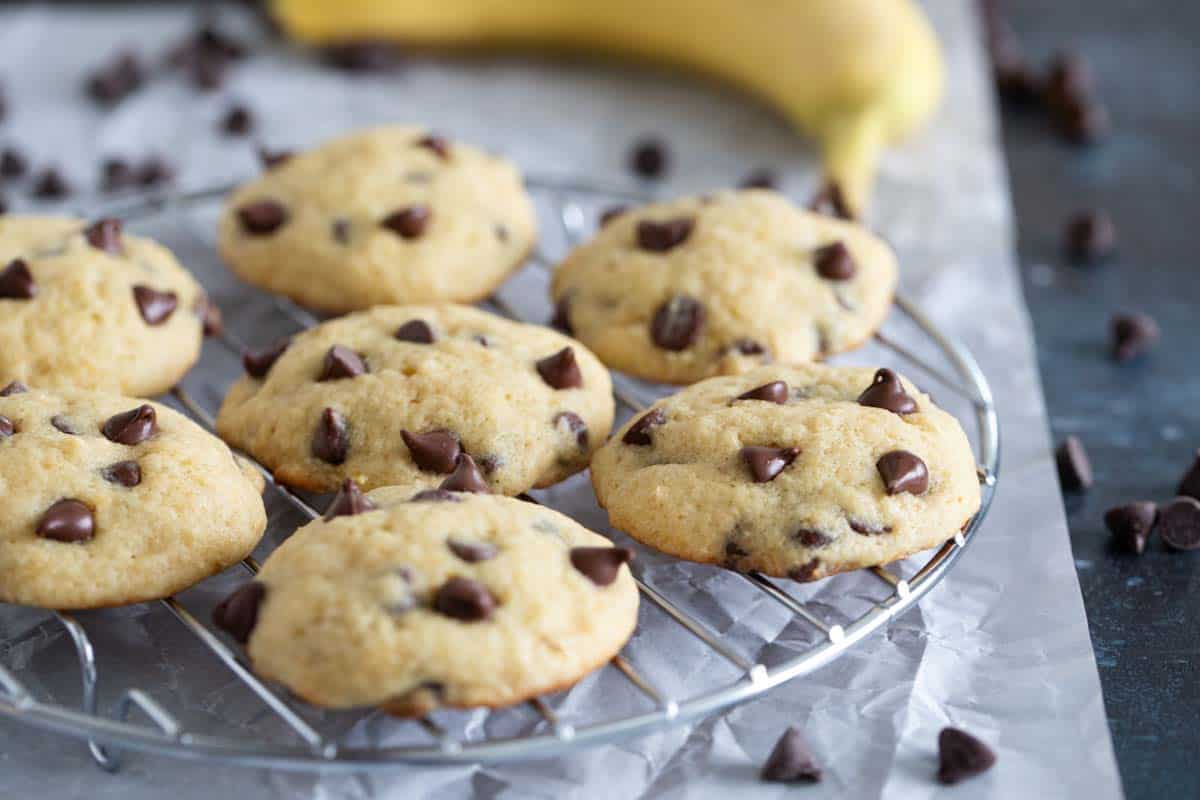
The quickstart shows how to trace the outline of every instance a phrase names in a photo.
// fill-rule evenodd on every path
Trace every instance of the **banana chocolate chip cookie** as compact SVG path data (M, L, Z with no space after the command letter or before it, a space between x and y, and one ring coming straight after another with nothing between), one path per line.
M364 495L348 481L323 519L303 527L272 554L255 580L240 587L214 610L214 623L246 645L254 670L314 704L336 708L379 706L402 717L423 714L437 707L504 706L571 685L616 655L634 630L639 595L626 563L633 555L551 509L512 498L434 489L417 493L389 486Z
M15 379L40 388L87 388L144 396L159 394L177 383L197 360L206 323L214 314L202 289L167 249L149 240L124 234L119 220L104 219L91 223L64 218L0 216L0 386Z
M116 395L70 390L59 393L31 390L16 382L0 388L0 494L5 508L0 518L0 601L58 609L80 609L123 605L169 596L241 560L255 547L265 530L266 517L256 478L237 463L228 446L183 416L163 406Z
M887 563L946 541L962 529L980 507L980 491L972 449L958 421L889 369L802 365L763 367L741 376L711 378L662 400L635 417L596 454L591 465L594 488L613 525L656 549L689 560L808 581L845 571Z
M888 245L861 226L800 209L774 190L728 191L633 209L610 218L591 241L575 249L557 268L552 285L557 324L591 348L610 367L649 380L683 385L714 375L740 373L772 360L799 364L858 347L878 329L890 308L898 272L895 257Z
M379 307L327 322L287 340L244 355L245 376L231 387L218 416L219 435L270 468L282 482L314 491L332 491L347 477L368 488L391 485L435 487L446 481L513 495L557 482L584 468L611 428L614 411L609 374L595 357L579 343L546 328L512 322L471 307L448 305Z
M487 296L527 257L536 237L534 210L515 166L504 160L417 127L382 127L338 139L313 150L278 160L262 177L238 189L229 199L218 226L221 255L240 278L269 291L283 294L308 307L330 313L342 313L385 304L437 302L474 302Z

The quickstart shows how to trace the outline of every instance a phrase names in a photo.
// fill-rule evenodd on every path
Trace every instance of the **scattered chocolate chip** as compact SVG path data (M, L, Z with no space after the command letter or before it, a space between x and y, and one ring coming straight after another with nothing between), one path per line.
M1195 458L1192 464L1181 480L1177 490L1177 494L1183 496L1189 496L1200 500L1200 451L1197 451ZM4 392L0 391L0 396L4 396Z
M855 220L855 215L838 183L827 180L813 197L809 204L809 209L814 212L844 220L851 221Z
M741 189L758 189L775 190L778 186L778 177L774 171L766 168L759 168L746 175L741 181L739 185Z
M416 142L416 146L427 149L437 155L441 160L447 160L450 156L450 145L447 139L443 137L435 135L428 135L423 137Z
M891 533L894 528L890 525L877 525L850 518L847 522L852 531L861 535L868 536L876 536Z
M67 197L71 192L71 187L56 168L50 167L42 171L35 180L33 188L33 193L36 198L53 200Z
M13 422L6 417L0 415L0 439L4 439L12 436L15 432L15 426Z
M1049 67L1045 90L1047 105L1053 108L1059 108L1092 95L1095 89L1093 75L1090 64L1082 54L1072 51L1059 51L1053 58Z
M225 33L206 23L174 45L168 54L167 63L170 67L186 71L191 82L199 88L206 89L218 88L229 65L246 57L247 49L244 44Z
M279 166L290 160L294 155L293 151L287 150L272 150L260 145L257 149L259 159L264 169L269 170Z
M260 379L264 378L275 363L289 347L291 343L290 337L279 340L272 344L262 348L246 350L242 355L242 365L249 376Z
M652 444L650 429L665 423L666 419L665 414L662 408L653 408L637 420L626 432L621 439L624 444L638 446L648 446Z
M1094 263L1109 257L1116 248L1116 230L1111 215L1103 210L1090 210L1077 213L1069 221L1065 229L1064 244L1067 253L1071 259L1079 263Z
M634 559L634 552L628 548L618 547L575 547L570 550L570 559L572 566L597 586L608 586L616 580L620 567Z
M1157 518L1156 529L1164 542L1170 549L1177 551L1187 551L1200 549L1200 502L1191 497L1177 497L1170 503L1160 509Z
M169 183L174 180L175 174L174 168L162 159L155 157L151 157L138 166L134 172L134 181L143 188L149 188Z
M490 489L471 456L466 453L460 453L457 457L456 465L452 474L442 482L438 488L452 492L489 493Z
M785 381L773 381L748 391L740 395L735 399L742 400L756 400L780 404L785 404L789 396L789 388Z
M55 415L50 418L50 425L60 432L69 435L79 435L80 431L76 425L65 415Z
M573 331L570 323L569 314L570 300L567 295L564 295L556 302L554 314L549 323L551 327L569 335L573 335Z
M88 244L94 248L112 255L122 255L124 251L122 240L122 221L114 218L101 218L84 229L83 234Z
M382 220L380 224L406 240L416 239L424 234L431 220L431 211L427 206L415 205L395 211Z
M345 479L327 508L322 519L328 521L340 516L351 516L367 512L378 508L361 490L357 483L351 479Z
M551 355L537 361L535 365L538 372L544 382L553 389L560 390L579 388L583 385L582 375L572 347L564 347L563 349Z
M637 176L647 179L655 179L663 177L669 167L669 154L664 142L656 138L647 137L636 142L630 152L629 163L631 169Z
M695 219L691 217L678 217L662 221L646 220L639 221L636 227L636 240L639 248L646 251L659 253L668 251L684 243L690 236L695 226Z
M928 490L929 476L925 463L913 453L902 450L887 452L877 462L877 469L882 478L888 495L895 495L905 492L919 496Z
M171 317L178 305L177 295L173 292L163 292L148 286L139 284L133 287L133 294L141 316L148 325L155 326L162 324Z
M814 558L802 564L793 567L788 570L788 577L797 582L806 582L812 580L820 564L819 559Z
M236 212L243 231L252 235L269 235L284 225L288 219L288 213L286 208L278 202L271 200L262 200L242 206Z
M466 622L482 621L490 617L497 604L495 599L483 584L473 579L458 576L451 578L436 591L433 598L433 609L443 615Z
M1076 492L1089 489L1093 484L1093 475L1091 465L1082 441L1076 436L1072 435L1064 439L1057 449L1055 455L1060 483L1064 491Z
M144 404L136 408L111 416L101 427L101 431L106 438L115 443L132 446L142 443L157 433L157 415L154 407Z
M998 95L1005 104L1015 107L1029 107L1035 105L1044 90L1038 75L1022 56L1002 60L994 59L993 74Z
M266 593L266 585L256 581L251 581L244 584L230 594L213 609L212 619L215 626L231 635L235 640L242 644L247 642L257 622L260 607Z
M193 311L201 322L203 336L208 337L217 336L224 331L223 318L219 307L205 294L201 292L193 303Z
M454 473L461 450L459 439L450 431L443 429L436 429L421 433L412 433L406 430L401 431L402 438L407 447L414 462L421 470L444 474Z
M28 172L28 163L25 157L18 151L15 148L7 147L0 154L0 179L14 179L22 177Z
M553 418L552 421L553 426L557 428L564 425L568 431L574 434L578 445L581 450L586 450L588 445L589 437L589 433L586 424L581 417L573 412L569 411L558 412Z
M844 281L853 278L856 273L856 264L853 257L843 242L837 241L819 248L814 253L814 262L817 273L824 279L834 281Z
M661 305L656 311L650 325L651 340L659 347L669 351L682 351L694 344L703 328L706 316L705 308L698 300L686 295L675 295Z
M810 751L799 728L790 726L776 743L761 771L761 779L770 782L792 783L797 782L815 783L821 781L822 771Z
M345 379L351 379L369 372L368 366L364 359L356 352L342 345L334 344L327 352L324 358L321 372L317 380L322 382Z
M991 768L996 760L994 752L984 743L965 731L951 727L945 727L938 736L939 764L937 778L940 783L949 785L982 773Z
M127 161L117 158L109 158L104 161L101 167L101 187L103 191L109 193L119 191L133 186L136 182L134 169Z
M394 334L394 338L401 341L420 344L432 344L435 339L432 329L428 323L419 319L413 319L400 326Z
M764 483L772 480L791 464L800 453L800 449L795 447L780 448L757 446L746 446L741 449L740 456L749 469L754 481L758 483Z
M30 300L37 296L38 287L26 262L21 259L15 259L0 271L0 300L6 299L15 300Z
M812 549L818 549L829 545L833 540L833 538L815 529L804 528L800 528L792 534L793 538L804 547Z
M133 52L126 51L117 54L114 58L91 73L87 78L85 84L86 93L96 102L106 106L113 106L142 86L145 79L144 71L138 58Z
M458 502L462 499L460 495L450 491L442 489L427 489L414 494L409 500L409 502Z
M331 408L325 408L314 431L311 443L311 451L314 457L333 465L339 465L345 462L349 445L349 434L347 421L343 414Z
M1111 534L1114 545L1120 550L1137 555L1142 554L1157 517L1158 509L1155 503L1147 501L1139 501L1109 509L1104 516L1104 522Z
M600 227L604 227L617 218L629 210L629 206L625 205L615 205L601 211L598 221Z
M2 389L0 389L0 397L6 397L26 393L30 390L24 383L14 380L8 384Z
M1136 312L1127 314L1118 314L1113 317L1110 324L1112 345L1111 349L1112 357L1119 362L1131 361L1149 352L1158 341L1160 334L1159 328L1155 320L1147 314Z
M876 371L872 383L860 395L856 401L859 405L884 409L900 415L915 413L919 410L915 401L906 391L898 375L890 369L882 368Z
M322 60L327 66L346 71L359 73L376 72L386 72L395 69L401 63L400 50L394 42L382 39L358 39L340 42L322 49Z
M129 460L115 463L103 469L102 474L105 480L130 488L138 486L141 482L142 478L140 466L136 461Z
M448 539L447 544L448 548L459 558L466 562L473 563L489 560L497 555L499 551L495 544L484 542L466 542L453 539Z
M234 105L227 110L220 123L220 130L224 133L231 136L243 136L248 134L254 129L254 118L252 112L246 107L242 105Z
M84 503L75 499L62 499L51 505L43 515L36 526L36 534L42 538L68 543L87 542L93 538L95 525L92 510Z
M1097 101L1086 101L1071 104L1062 110L1056 117L1059 131L1066 140L1077 145L1084 146L1096 144L1107 138L1111 129L1111 121L1107 108Z

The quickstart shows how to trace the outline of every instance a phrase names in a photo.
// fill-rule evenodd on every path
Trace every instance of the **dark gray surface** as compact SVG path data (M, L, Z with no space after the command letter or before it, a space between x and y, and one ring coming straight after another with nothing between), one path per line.
M1086 495L1066 498L1072 540L1121 772L1129 798L1200 796L1200 776L1192 757L1200 732L1200 685L1193 668L1200 646L1200 554L1171 554L1155 539L1141 558L1111 553L1102 519L1105 508L1135 499L1169 500L1200 439L1200 371L1196 370L1200 271L1193 246L1198 232L1196 143L1200 138L1200 49L1200 3L1174 2L1012 0L1004 7L1028 53L1041 65L1056 48L1072 45L1092 61L1100 91L1112 114L1114 133L1105 145L1080 151L1055 139L1042 113L1005 113L1004 130L1019 229L1019 249L1025 290L1035 323L1038 352L1055 440L1073 433L1084 439L1095 469L1097 485ZM1091 207L1109 208L1118 226L1119 252L1110 262L1095 268L1072 267L1061 253L1063 223L1074 210ZM1107 357L1109 315L1116 309L1143 309L1159 319L1164 339L1152 356L1138 363L1118 366Z

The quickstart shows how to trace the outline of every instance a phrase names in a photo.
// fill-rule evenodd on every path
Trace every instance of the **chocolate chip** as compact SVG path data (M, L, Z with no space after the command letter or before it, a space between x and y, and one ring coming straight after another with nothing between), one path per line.
M141 315L147 324L154 326L160 325L170 318L176 309L178 304L177 295L171 291L163 292L148 286L139 284L133 287L133 295Z
M729 349L743 356L759 356L768 354L766 348L760 343L755 340L744 338L733 341Z
M877 525L851 518L847 522L852 531L861 535L868 536L876 536L891 533L894 528L890 525Z
M493 228L497 240L502 243L507 243L511 237L507 226L502 223L496 223Z
M499 551L495 544L484 542L466 542L453 539L448 539L447 544L448 548L459 558L466 562L473 563L489 560L497 555Z
M756 400L780 404L785 404L789 396L789 388L785 381L773 381L748 391L740 395L735 399L742 400Z
M41 199L61 199L71 194L71 187L55 167L45 168L36 179L33 188L34 196Z
M758 189L773 190L777 188L778 184L778 177L774 171L766 168L760 168L751 172L744 177L739 184L740 188L745 189Z
M825 547L832 543L833 538L815 529L804 528L800 528L792 534L793 538L801 545L806 548L815 549Z
M928 490L929 476L925 463L917 456L909 451L898 450L885 453L877 462L877 469L882 478L888 495L894 495L906 492L919 496Z
M749 469L754 481L758 483L764 483L772 480L791 464L800 453L800 449L795 447L779 448L759 446L748 446L741 449L740 456Z
M804 563L794 566L788 570L788 577L797 582L805 582L813 580L815 574L820 565L819 559L814 558Z
M1093 484L1093 475L1091 465L1082 441L1077 437L1072 435L1064 439L1057 449L1055 455L1060 483L1064 491L1076 492L1089 489Z
M616 205L605 209L600 213L598 221L600 227L604 227L617 218L625 213L629 210L629 206L625 205Z
M435 135L427 135L416 141L416 146L427 149L437 155L441 160L447 160L450 156L450 143L443 137Z
M551 355L537 361L535 365L538 372L544 382L553 389L562 390L582 387L583 383L582 375L572 347L564 347L563 349Z
M451 578L436 591L433 598L433 609L443 615L466 622L482 621L490 617L497 604L495 599L483 584L473 579L458 576Z
M42 538L68 543L87 542L93 538L95 524L92 510L84 503L75 499L62 499L51 505L43 515L36 526L36 534Z
M345 479L327 508L322 519L328 521L340 516L352 516L374 510L378 507L363 493L357 483L351 479Z
M728 569L737 570L740 560L751 554L741 546L737 538L740 532L736 529L730 535L726 542L724 553L723 566Z
M636 227L636 240L639 248L646 251L659 253L668 251L682 244L690 237L695 225L695 219L691 217L678 217L662 221L646 220L639 221Z
M1109 509L1104 516L1104 522L1111 534L1114 545L1120 550L1137 555L1143 554L1148 539L1156 520L1158 509L1155 503L1147 501L1139 501Z
M236 212L243 231L255 236L272 234L286 223L288 218L288 212L284 206L273 200L262 200L242 206Z
M144 404L136 408L111 416L101 427L101 431L106 438L115 443L132 446L142 443L156 434L158 430L157 423L157 415L154 407Z
M257 623L260 607L266 593L266 585L257 581L250 581L232 592L213 609L212 618L214 625L227 633L240 643L245 644L248 640Z
M810 751L799 728L790 726L778 740L763 767L761 773L761 779L770 782L792 783L797 782L815 783L821 781L822 771Z
M138 185L144 188L149 188L172 182L175 175L175 169L161 158L151 157L138 166L134 173L134 179Z
M249 376L260 379L264 378L275 363L291 345L291 338L283 338L263 348L247 350L243 354L242 359L243 367Z
M704 325L706 314L704 306L697 300L686 295L675 295L657 309L650 325L651 338L658 347L670 351L682 351L695 343Z
M476 457L477 464L484 474L489 475L493 474L504 463L504 459L500 456L493 454L486 454Z
M572 566L597 586L608 586L616 580L620 567L632 561L635 553L628 548L618 547L575 547L570 550L570 559Z
M809 209L814 212L844 220L851 221L855 220L855 215L838 183L827 180L813 197L809 204Z
M1090 210L1077 213L1069 220L1065 230L1064 245L1067 253L1071 259L1079 263L1094 263L1109 257L1116 248L1116 230L1111 215L1103 210Z
M397 340L420 344L432 344L435 339L432 329L428 323L419 319L413 319L405 323L398 328L394 335Z
M1090 100L1071 104L1062 109L1056 117L1059 132L1065 139L1073 144L1084 146L1096 144L1108 138L1111 128L1111 121L1107 108L1099 102Z
M550 321L550 326L568 335L573 335L573 331L570 323L569 314L570 300L567 295L563 295L555 304L555 310L553 316Z
M72 421L64 415L55 415L50 418L50 424L57 430L68 435L79 435L80 431Z
M392 213L381 221L381 225L407 240L419 238L424 234L431 220L431 211L427 206L417 205L400 209Z
M824 279L834 281L844 281L853 278L856 273L856 264L853 257L843 242L837 241L819 248L814 253L814 262L817 273Z
M1043 93L1042 83L1035 71L1021 56L1003 59L994 59L993 74L997 93L1005 104L1016 107L1026 107L1034 105Z
M321 382L353 378L368 373L369 369L365 361L359 354L344 346L335 344L327 352L324 358L321 372L317 380Z
M14 423L6 417L0 415L0 439L4 439L12 436L16 430Z
M250 110L242 105L234 105L227 110L220 123L220 130L229 136L245 136L254 129L254 119Z
M18 151L15 148L7 147L0 154L0 178L7 179L13 179L22 177L28 172L28 163L25 157Z
M955 784L967 778L983 773L992 767L996 760L994 752L984 743L970 734L952 727L945 727L938 736L939 764L937 779L942 784Z
M665 423L666 419L665 414L662 408L653 408L637 420L626 432L621 439L624 444L638 446L648 446L652 444L650 429Z
M402 438L410 452L412 459L419 469L436 473L447 474L454 472L461 449L458 437L446 429L435 429L422 433L412 433L406 430L401 431Z
M141 483L142 477L140 466L136 461L129 460L115 463L102 470L102 476L109 482L116 483L128 488L136 487Z
M427 489L414 494L409 500L409 502L460 502L462 498L459 494L443 489Z
M1177 551L1187 551L1200 549L1200 502L1191 497L1177 497L1170 503L1160 509L1157 518L1156 528L1164 542L1170 549Z
M269 170L273 169L287 162L294 156L294 152L290 150L272 150L260 145L257 149L257 153L260 161L264 169Z
M568 431L574 434L578 445L581 450L587 450L589 434L586 424L580 416L570 411L564 411L556 414L552 420L553 426L557 428L565 426Z
M647 137L636 142L630 153L629 162L630 167L637 176L647 179L655 179L663 177L669 167L669 154L664 142L656 138Z
M348 453L349 439L348 424L343 414L331 408L325 408L314 431L311 443L311 451L314 457L333 465L343 464Z
M322 49L322 61L330 67L350 72L362 73L373 72L385 72L395 69L400 63L400 50L394 42L382 39L359 39L340 42Z
M122 223L119 219L111 218L103 218L93 223L83 230L83 234L88 244L97 249L112 255L122 255L124 251L122 240Z
M171 49L168 59L168 66L184 70L191 83L198 88L208 90L219 88L229 67L246 56L247 50L243 44L224 33L206 24L186 37Z
M349 220L343 219L338 219L333 221L331 227L331 231L333 239L340 244L347 244L350 238L351 224Z
M14 380L8 384L2 389L0 389L0 397L6 397L26 393L30 390L24 383Z
M857 403L863 406L880 408L901 415L913 414L919 410L915 401L906 391L898 375L890 369L882 368L877 370L870 385L858 396Z
M124 160L116 158L111 158L104 161L101 168L101 189L106 192L115 192L131 187L136 181L134 171L130 164Z
M460 453L457 458L456 465L453 473L441 483L438 488L452 492L489 493L490 489L471 456L466 453Z
M1095 89L1093 75L1090 64L1082 54L1072 51L1059 51L1053 58L1049 67L1045 90L1047 105L1053 109L1060 108L1083 100L1091 96Z
M1110 323L1111 335L1111 352L1114 359L1119 362L1131 361L1149 352L1158 341L1160 334L1159 328L1155 320L1147 314L1136 312L1135 313L1114 315Z
M193 311L201 322L203 336L210 337L219 335L224 331L223 320L220 308L204 293L198 295L193 305Z
M1181 480L1177 490L1177 495L1190 496L1200 500L1200 450L1198 450L1193 463ZM0 396L4 396L4 392L0 391Z
M0 271L0 299L26 300L33 299L37 294L38 288L26 262L21 259L15 259Z
M140 87L145 79L144 71L138 58L133 52L126 51L120 53L87 76L85 89L88 96L98 103L105 106L113 106Z

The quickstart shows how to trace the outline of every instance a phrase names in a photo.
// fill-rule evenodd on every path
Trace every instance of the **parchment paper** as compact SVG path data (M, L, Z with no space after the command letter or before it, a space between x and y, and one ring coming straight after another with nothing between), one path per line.
M823 784L802 789L805 797L1117 798L1121 793L1054 475L1029 328L1012 259L1010 208L972 5L961 0L927 2L947 50L950 96L932 129L886 158L871 223L897 246L903 266L903 286L936 320L974 349L998 394L1005 459L996 503L973 546L945 581L920 605L834 663L746 705L691 725L552 761L494 766L407 768L361 776L296 774L229 768L130 754L120 775L105 776L91 764L81 743L0 720L0 797L178 798L341 797L784 797L800 790L757 782L756 770L785 725L801 724L827 772ZM200 95L174 77L160 78L108 114L80 101L82 75L122 43L155 57L190 25L186 9L154 7L46 8L35 6L0 10L0 70L15 109L0 138L17 142L40 164L59 163L79 188L94 187L101 156L161 153L180 168L180 185L195 187L252 175L258 170L251 142L219 136L216 122L232 98L248 101L260 120L259 138L273 147L303 146L356 127L383 121L418 121L507 154L532 173L622 179L626 147L641 132L659 132L669 140L675 164L664 194L731 184L756 165L783 167L787 192L806 199L817 181L813 153L774 114L737 93L687 78L628 67L529 60L415 62L396 75L349 80L278 46L263 45L220 94ZM278 724L160 607L152 605L80 616L99 650L103 708L129 685L147 685L193 729L282 735ZM764 658L806 646L815 634L736 575L679 565L648 553L643 560L649 580L691 608L741 652ZM263 297L234 283L212 254L214 205L136 224L173 248L213 292L240 338L263 343L288 325ZM70 704L79 699L74 653L61 630L41 612L0 607L0 657L35 693ZM626 653L667 694L682 697L732 678L731 668L648 610ZM989 774L950 791L934 783L937 732L947 723L965 727L994 745L1000 760ZM562 715L606 705L614 716L644 708L608 669L552 701ZM308 714L356 744L425 742L421 729L373 716ZM882 596L879 583L864 575L805 589L815 609L838 622ZM542 724L527 708L506 715L452 714L439 718L465 739L528 730ZM187 387L212 409L236 369L230 356L211 343ZM598 530L609 531L584 479L576 478L545 497ZM542 274L531 268L506 288L504 296L535 320L547 317ZM241 576L233 570L182 597L200 617ZM274 530L291 530L300 518L272 501ZM847 360L872 364L888 355L870 348ZM68 205L93 212L100 200L84 193ZM940 402L961 413L952 395L930 384ZM13 206L34 209L22 193L10 191ZM911 345L913 332L901 326L889 331ZM551 229L546 250L562 249Z

